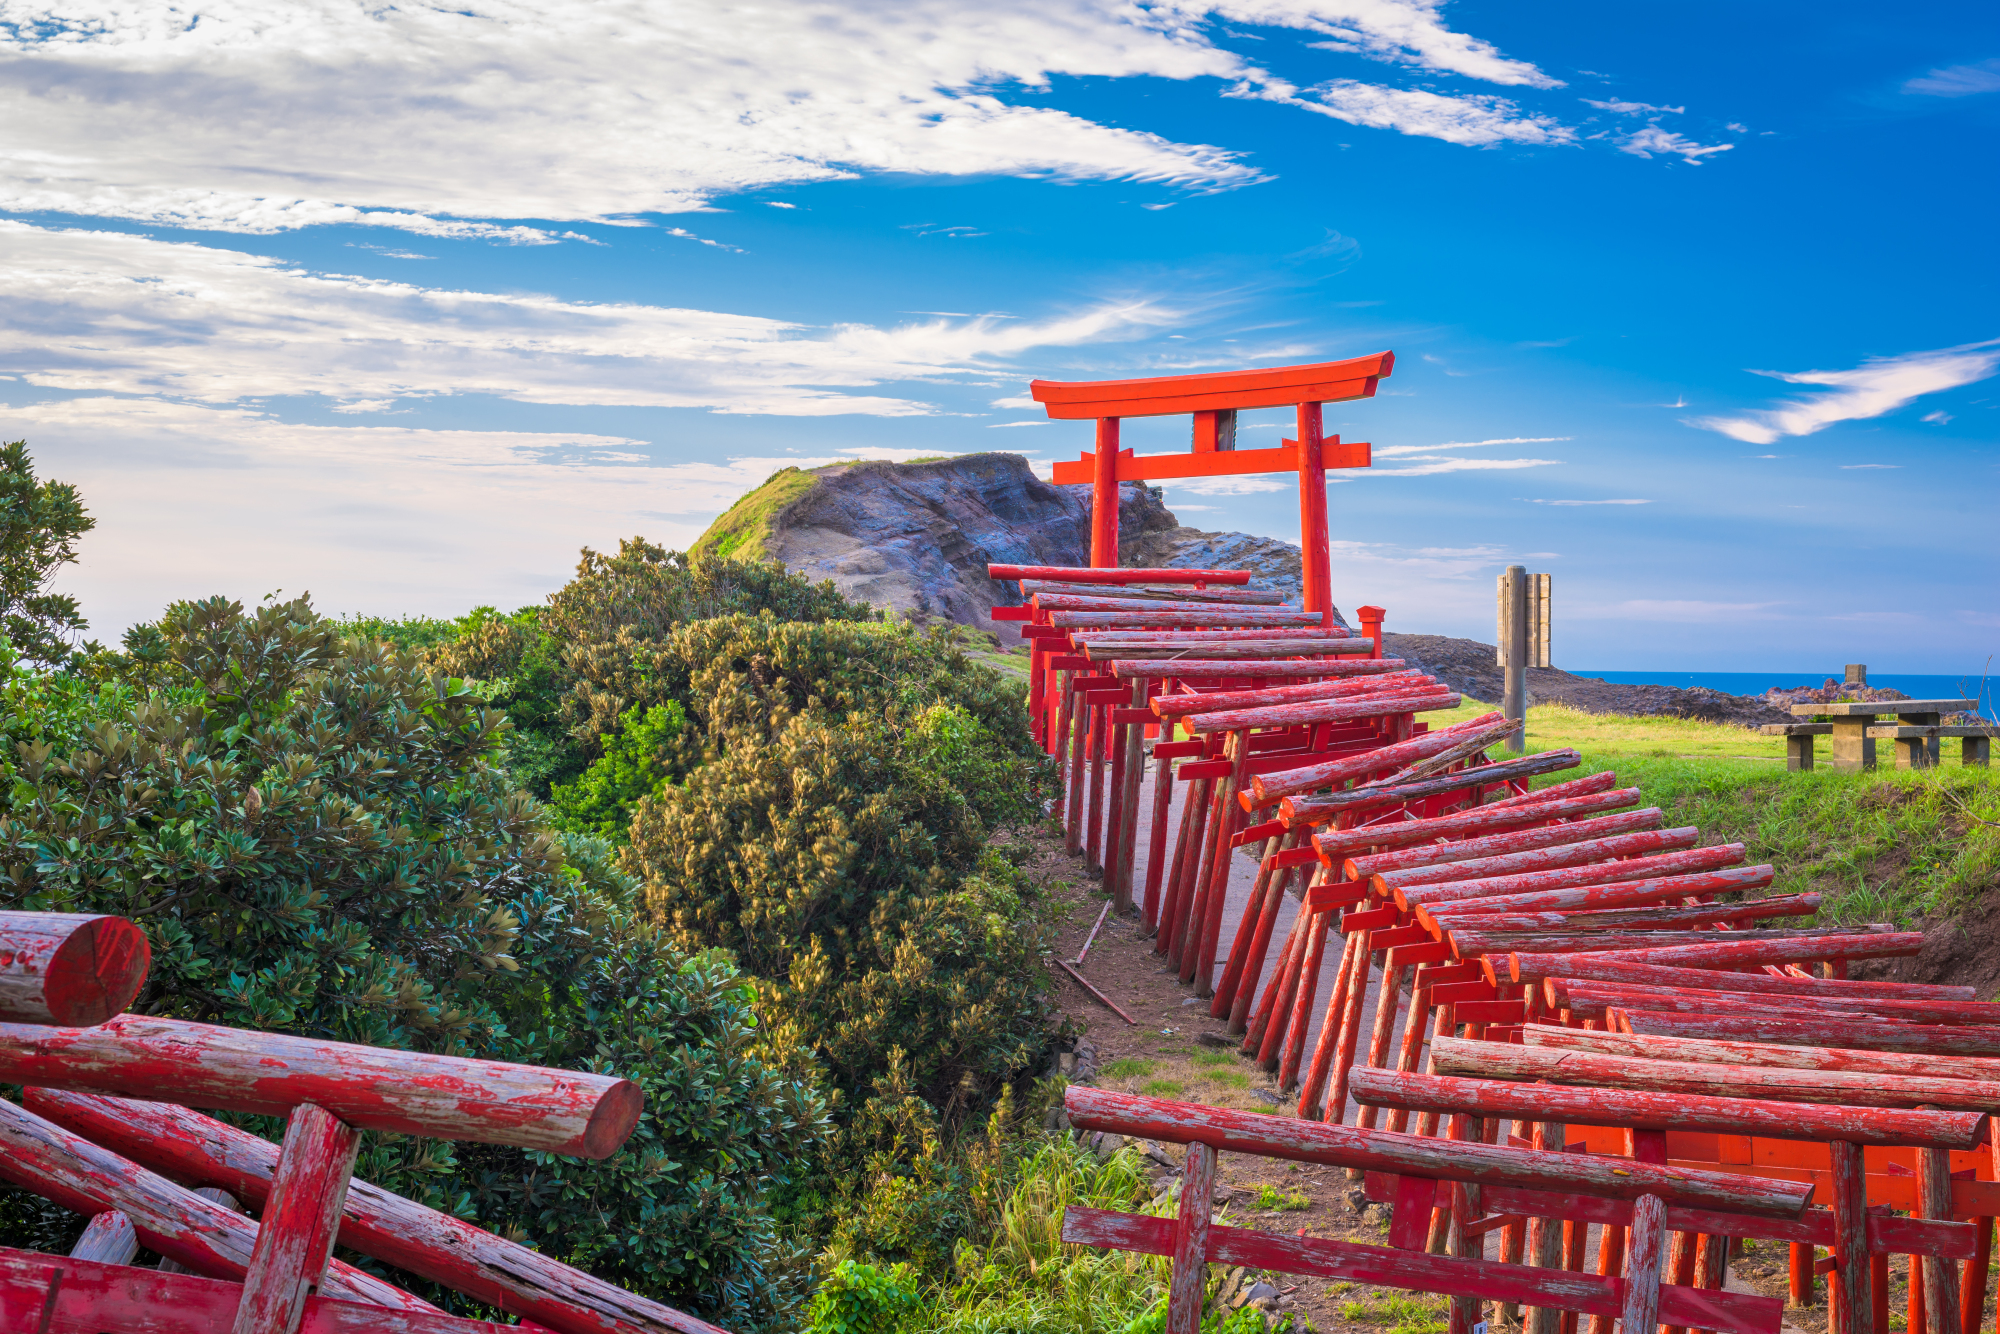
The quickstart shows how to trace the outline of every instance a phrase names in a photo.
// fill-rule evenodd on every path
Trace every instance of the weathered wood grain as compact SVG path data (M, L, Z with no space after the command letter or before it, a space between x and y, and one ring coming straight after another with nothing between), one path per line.
M1537 930L1589 932L1594 931L1664 929L1815 914L1823 900L1819 894L1797 894L1743 901L1669 907L1618 909L1589 912L1535 912L1453 915L1453 930L1504 932Z
M1433 844L1434 839L1454 839L1544 825L1557 820L1576 820L1637 805L1640 795L1638 788L1607 790L1549 802L1499 809L1497 805L1440 816L1323 831L1315 836L1314 844L1324 862L1337 867L1340 858L1369 848L1396 849L1414 845L1446 847L1450 844Z
M1196 735L1219 731L1234 731L1255 728L1283 728L1380 716L1391 713L1410 713L1456 708L1461 697L1454 692L1425 689L1406 692L1379 692L1352 699L1317 700L1196 714L1184 719L1187 730Z
M1943 1056L2000 1057L2000 1028L1974 1028L1893 1022L1870 1022L1861 1016L1848 1021L1829 1018L1789 1019L1730 1014L1691 1014L1630 1010L1623 1011L1633 1033L1664 1036L1730 1039L1763 1042L1796 1042L1803 1045L1921 1053Z
M1448 926L1458 912L1586 910L1659 904L1695 896L1761 888L1775 878L1775 868L1763 865L1554 890L1529 892L1425 905L1417 910L1419 919ZM1674 972L1701 974L1703 970L1681 969ZM1645 965L1605 965L1637 968Z
M130 1265L139 1251L139 1240L130 1218L116 1209L93 1215L69 1253L71 1258L109 1264Z
M1582 757L1574 750L1562 749L1490 765L1469 767L1451 774L1390 785L1370 785L1313 797L1286 797L1280 804L1280 816L1289 823L1322 824L1340 815L1355 816L1366 810L1405 803L1475 787L1493 785L1580 765Z
M108 915L0 911L0 1020L72 1027L92 1027L124 1011L143 985L150 963L150 948L145 934L128 919Z
M1119 678L1158 677L1189 681L1240 678L1251 674L1240 661L1210 657L1167 660L1113 659L1106 668ZM1404 660L1392 658L1346 658L1312 660L1259 662L1254 676L1266 679L1297 678L1328 678L1398 671L1408 667Z
M1527 1045L1648 1059L1765 1066L1803 1070L1847 1071L2000 1082L2000 1059L1899 1053L1723 1040L1631 1035L1576 1029L1538 1023L1525 1026L1522 1040Z
M1148 705L1156 716L1163 718L1257 706L1389 692L1413 693L1407 687L1435 684L1435 679L1413 671L1377 676L1368 676L1305 684L1229 691L1180 693L1156 696Z
M1701 836L1699 828L1688 826L1668 829L1638 830L1566 843L1556 843L1437 864L1408 866L1375 872L1368 876L1378 893L1449 883L1455 885L1546 870L1555 871L1594 865L1615 858L1632 859L1624 864L1641 867L1648 863L1648 855L1691 849ZM1567 881L1561 884L1524 883L1498 892L1524 892L1530 889L1567 887ZM1635 876L1619 875L1609 878L1630 879Z
M1771 938L1761 933L1754 939L1707 941L1672 947L1607 953L1604 957L1671 967L1712 968L1734 968L1749 965L1798 961L1914 956L1922 949L1924 932L1907 932L1861 934L1810 938Z
M1649 986L1568 978L1544 978L1544 987L1553 999L1565 1000L1580 993L1595 1002L1614 1004L1624 1009L1696 1013L1750 1012L1773 1015L1769 1002L1748 993L1718 991L1706 988ZM1856 996L1835 994L1814 996L1813 1004L1818 1013L1807 1017L1836 1022L1868 1016L1905 1023L1965 1026L1976 1030L2000 1023L2000 1006L1990 1002L1914 1000L1891 996ZM1799 1017L1792 1013L1778 1013L1777 1018ZM1696 1003L1686 1005L1667 1001Z
M1571 823L1492 833L1445 843L1432 843L1349 858L1344 867L1348 879L1364 880L1374 875L1463 863L1490 857L1583 843L1603 838L1659 829L1664 819L1660 808L1654 807L1580 820Z
M262 1214L231 1334L294 1334L308 1295L322 1285L360 1142L360 1132L310 1102L291 1110L276 1175Z
M1466 736L1502 720L1497 712L1490 712L1480 717L1376 749L1364 754L1333 759L1255 777L1246 803L1256 809L1288 796L1360 778L1443 753ZM1376 679L1402 679L1402 672L1389 677Z
M1432 907L1474 899L1498 899L1508 896L1715 871L1738 865L1744 860L1744 844L1734 843L1631 857L1627 859L1431 882L1406 887L1383 883L1388 877L1373 877L1383 893L1393 893L1400 907ZM1523 857L1560 853L1562 849L1549 849L1540 854L1517 854ZM1625 837L1635 840L1654 836L1633 835Z
M1515 982L1544 977L1565 977L1644 985L1675 986L1760 993L1769 995L1874 997L1966 1001L1974 999L1974 989L1966 986L1787 977L1774 977L1767 974L1741 974L1599 959L1589 955L1577 956L1517 954L1509 977ZM1686 893L1720 892L1734 886L1719 884L1709 888L1687 888ZM1716 879L1759 870L1769 872L1770 867L1718 873Z
M997 580L1052 580L1127 585L1170 585L1174 584L1242 586L1250 582L1252 571L1160 567L1126 568L1044 566L1001 563L988 563L988 577Z

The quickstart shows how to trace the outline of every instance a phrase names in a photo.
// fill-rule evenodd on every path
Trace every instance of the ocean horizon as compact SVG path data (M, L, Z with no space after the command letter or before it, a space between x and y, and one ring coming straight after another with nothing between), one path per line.
M1743 672L1693 672L1564 668L1576 676L1601 678L1617 684L1654 684L1688 688L1703 687L1735 695L1762 696L1767 690L1819 687L1829 678L1839 681L1844 678L1844 666L1826 670ZM1993 682L1976 674L1964 675L1885 673L1869 672L1868 683L1871 687L1895 689L1914 699L1979 699L1979 713L1995 717L1995 694Z

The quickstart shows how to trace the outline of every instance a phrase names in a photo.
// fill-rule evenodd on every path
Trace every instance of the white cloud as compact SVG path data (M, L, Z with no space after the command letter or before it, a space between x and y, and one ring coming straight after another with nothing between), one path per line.
M1562 507L1609 505L1625 506L1642 505L1653 503L1651 499L1608 499L1592 500L1570 499L1531 499L1530 503Z
M1621 613L1636 619L1668 621L1699 622L1748 616L1783 604L1776 602L1731 603L1693 600L1640 600L1621 601L1613 610L1613 614Z
M1376 458L1401 457L1424 454L1439 450L1477 448L1528 443L1551 443L1569 440L1573 437L1516 437L1467 442L1450 442L1432 445L1375 447L1370 452Z
M1955 419L1953 415L1942 410L1938 410L1923 415L1920 420L1927 423L1946 425Z
M1937 69L1905 83L1903 91L1911 94L1953 98L1977 95L2000 91L2000 57L1971 64Z
M1704 157L1733 149L1734 145L1726 144L1704 146L1684 136L1662 129L1656 125L1649 125L1620 139L1620 151L1644 158L1650 158L1656 153L1667 155L1679 155L1686 163L1698 165Z
M788 202L776 201L765 201L767 206L787 210L793 210L797 208L797 205Z
M1618 100L1597 101L1588 99L1581 99L1585 105L1619 114L1633 115L1651 113L1684 115L1685 107L1673 107Z
M1000 423L992 423L988 425L988 429L996 429L1045 426L1053 423L1047 420L1031 420L1029 421L1019 421Z
M1005 98L1000 89L1047 90L1052 78L1215 80L1237 94L1294 102L1353 122L1463 142L1567 142L1568 130L1494 100L1405 91L1337 80L1298 98L1294 87L1227 46L1214 18L1304 31L1338 52L1510 86L1553 88L1559 81L1444 23L1437 0L1050 0L979 6L959 0L913 0L887 8L848 0L775 0L758 6L666 5L637 0L432 0L385 6L358 0L208 0L196 11L102 0L11 0L0 41L17 74L0 93L0 121L34 128L33 145L0 151L0 209L63 212L241 232L268 232L332 221L527 243L559 239L561 231L475 219L627 222L636 214L693 210L722 195L883 172L1135 180L1200 189L1234 188L1263 178L1237 154Z
M2000 368L2000 338L1950 348L1870 359L1857 369L1842 371L1752 372L1796 384L1826 386L1831 391L1790 401L1777 408L1734 416L1691 419L1686 423L1754 444L1772 444L1782 437L1808 435L1840 421L1874 418L1898 409L1919 397L1985 379Z
M1363 476L1426 476L1465 471L1510 470L1557 465L1562 461L1533 458L1509 459L1491 459L1416 455L1409 459L1412 466L1389 468L1345 469L1329 474L1328 481L1344 481Z
M858 391L894 382L948 381L968 373L991 377L992 360L1046 344L1084 342L1153 327L1179 316L1135 301L1039 320L930 320L886 329L859 325L812 327L758 317L648 305L570 302L538 295L458 291L307 271L236 251L109 232L46 229L0 220L0 298L9 309L0 337L5 366L39 387L76 392L159 395L213 402L282 395L323 395L354 405L418 396L481 392L525 402L693 407L799 416L838 414L913 415L932 411L921 399Z
M1274 476L1248 475L1178 479L1162 479L1154 484L1173 491L1203 496L1218 496L1241 495L1291 490L1297 486L1296 480L1280 480Z
M1032 410L1041 409L1042 405L1035 401L1030 394L1021 394L990 400L990 406L1001 409Z

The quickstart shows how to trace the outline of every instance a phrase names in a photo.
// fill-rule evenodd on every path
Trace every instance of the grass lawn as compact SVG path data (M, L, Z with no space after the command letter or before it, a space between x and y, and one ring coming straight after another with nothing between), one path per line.
M1670 825L1697 825L1710 840L1744 842L1749 858L1778 868L1772 893L1817 890L1829 896L1820 920L1901 922L1956 907L2000 886L2000 829L1979 821L2000 822L2000 784L1991 770L1960 766L1955 741L1946 742L1944 767L1915 773L1886 767L1867 774L1845 774L1822 768L1798 774L1785 770L1783 740L1742 728L1677 719L1588 714L1560 705L1542 705L1528 711L1527 742L1530 751L1572 746L1585 756L1584 773L1609 769L1665 810ZM1434 727L1479 715L1496 706L1467 700L1456 712L1425 715ZM1571 771L1536 780L1541 787L1579 776ZM1880 748L1886 764L1892 755L1886 743Z

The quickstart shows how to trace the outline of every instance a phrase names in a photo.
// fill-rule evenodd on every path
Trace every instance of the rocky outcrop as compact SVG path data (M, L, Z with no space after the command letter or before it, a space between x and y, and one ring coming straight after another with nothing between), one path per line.
M776 559L813 579L831 579L846 595L921 621L950 621L993 632L1004 645L1020 641L1015 624L991 620L992 607L1019 601L1015 589L986 577L989 562L1073 566L1089 565L1090 488L1054 485L1036 477L1018 454L987 453L916 463L869 462L780 472L730 509L693 548ZM1236 533L1211 533L1181 527L1154 488L1126 482L1120 494L1121 565L1253 569L1252 586L1280 591L1296 601L1300 587L1300 551L1292 544Z

